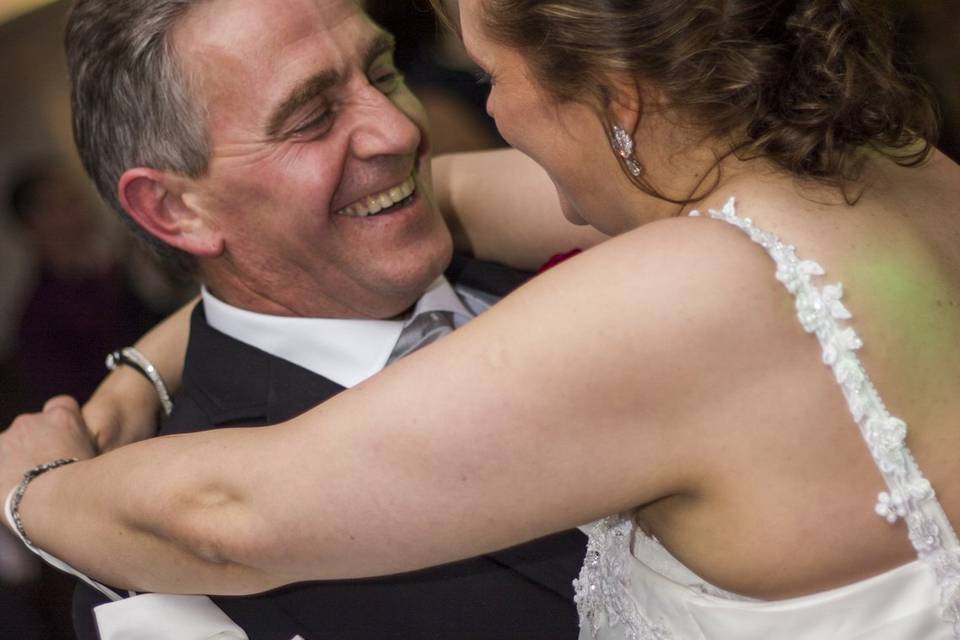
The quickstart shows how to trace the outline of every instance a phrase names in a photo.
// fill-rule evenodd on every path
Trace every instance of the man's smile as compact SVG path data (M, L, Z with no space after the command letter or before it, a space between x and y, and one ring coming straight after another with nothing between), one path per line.
M391 212L411 204L416 194L416 176L412 173L408 178L398 185L384 191L367 196L349 206L334 212L338 215L353 217L364 217Z

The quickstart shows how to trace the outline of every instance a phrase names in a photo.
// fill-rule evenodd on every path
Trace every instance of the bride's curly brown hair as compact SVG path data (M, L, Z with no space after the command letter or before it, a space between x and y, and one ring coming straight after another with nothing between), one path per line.
M712 137L731 141L730 152L742 159L763 157L795 176L834 185L847 194L847 187L859 179L871 150L907 167L920 164L928 157L937 138L939 114L925 84L896 63L892 21L875 0L483 0L481 18L485 36L522 53L538 83L559 101L593 99L602 112L611 99L610 78L618 74L654 82L674 110ZM627 173L637 186L658 197L681 203L659 193L650 183ZM450 25L443 0L430 0Z

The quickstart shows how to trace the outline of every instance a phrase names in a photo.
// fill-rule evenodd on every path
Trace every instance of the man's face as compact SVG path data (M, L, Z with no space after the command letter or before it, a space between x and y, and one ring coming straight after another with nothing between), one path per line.
M180 61L207 109L211 154L208 175L185 186L182 197L224 241L224 253L201 267L209 287L229 303L268 313L338 317L389 317L405 310L446 267L453 249L449 234L433 202L425 114L393 65L392 40L350 0L213 0L194 7L173 35Z

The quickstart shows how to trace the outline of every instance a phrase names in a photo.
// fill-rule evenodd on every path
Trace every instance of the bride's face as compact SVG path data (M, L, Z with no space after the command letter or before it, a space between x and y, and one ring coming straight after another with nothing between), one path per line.
M460 0L461 25L464 43L469 54L490 78L491 88L486 110L495 120L501 134L511 145L534 159L547 171L557 188L565 216L573 223L590 224L608 234L617 234L636 225L619 214L617 203L622 201L623 194L615 177L621 174L619 164L611 151L606 132L595 110L582 103L557 101L536 82L521 54L486 37L480 19L481 0Z

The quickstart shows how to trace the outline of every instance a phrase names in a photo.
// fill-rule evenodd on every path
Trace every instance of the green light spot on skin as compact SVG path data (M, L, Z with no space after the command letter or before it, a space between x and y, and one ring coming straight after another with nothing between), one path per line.
M871 347L870 337L877 341L872 351L882 351L897 363L897 368L907 374L902 382L922 387L929 375L943 370L947 363L955 360L946 356L956 350L956 292L934 263L925 255L902 248L896 253L862 254L852 263L846 288L856 299L853 324L856 328L866 323L858 318L868 318L872 336L866 336L867 349Z

